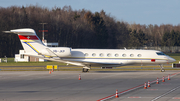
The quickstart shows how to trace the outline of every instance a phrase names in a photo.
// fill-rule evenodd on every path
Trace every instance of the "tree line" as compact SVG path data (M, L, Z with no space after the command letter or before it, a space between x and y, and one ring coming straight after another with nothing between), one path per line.
M180 25L175 26L168 24L163 24L159 26L157 25L150 25L130 24L124 21L118 21L113 17L112 17L103 10L99 12L92 13L91 11L83 9L81 10L74 10L69 6L64 6L63 8L55 7L51 9L43 7L37 5L35 6L31 5L26 7L22 6L23 7L13 6L5 8L0 7L0 57L9 56L7 57L12 57L19 52L19 49L23 49L21 45L17 35L3 33L2 31L21 28L31 28L35 30L40 39L42 39L42 33L38 31L43 29L41 23L49 23L44 26L44 30L49 30L45 34L45 38L50 42L58 42L60 47L84 48L88 48L111 49L118 49L124 47L131 47L152 46L180 46Z

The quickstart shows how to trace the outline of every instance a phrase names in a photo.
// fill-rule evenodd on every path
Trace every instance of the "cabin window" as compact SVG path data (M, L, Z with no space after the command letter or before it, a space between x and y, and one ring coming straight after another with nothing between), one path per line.
M111 54L109 53L106 55L109 57L111 57Z
M126 54L122 54L123 57L126 57Z
M105 55L102 53L100 53L99 56L102 57Z
M134 57L134 54L130 54L130 57Z
M115 57L118 57L119 55L120 54L115 54Z
M84 56L88 56L88 53L85 53Z
M136 56L140 57L143 55L139 54Z
M95 52L94 54L93 52L92 56L96 56Z

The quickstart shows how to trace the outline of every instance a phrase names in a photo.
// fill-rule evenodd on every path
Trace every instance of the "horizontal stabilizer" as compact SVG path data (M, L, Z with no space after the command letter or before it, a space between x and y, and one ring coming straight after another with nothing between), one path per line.
M33 29L27 28L23 28L25 29L18 29L7 31L2 31L5 33L11 33L23 35L35 35L35 31Z
M2 31L5 33L12 33L14 32L8 31Z

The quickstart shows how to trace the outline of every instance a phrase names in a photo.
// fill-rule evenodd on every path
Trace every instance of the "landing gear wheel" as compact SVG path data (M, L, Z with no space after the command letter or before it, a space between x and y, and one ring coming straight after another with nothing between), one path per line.
M83 72L88 72L89 69L87 69L83 68L82 71Z
M161 72L165 72L165 70L163 66L164 65L160 65L161 69Z
M161 69L161 72L165 72L165 69Z

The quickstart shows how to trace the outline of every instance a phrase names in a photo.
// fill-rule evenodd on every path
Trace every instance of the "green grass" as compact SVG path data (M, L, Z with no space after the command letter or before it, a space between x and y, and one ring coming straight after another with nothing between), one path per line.
M0 62L0 66L34 66L32 67L10 67L12 68L1 67L0 69L9 70L14 70L12 71L17 70L19 71L24 70L28 70L26 71L30 70L33 71L31 70L39 71L39 70L43 71L47 71L45 67L47 66L45 65L65 65L67 64L57 62L53 62L49 61L45 62L18 62L14 62L14 58L6 58L8 59L8 63L2 62L1 64ZM116 69L103 69L95 67L92 67L92 70L110 71L115 71L119 70L117 71L130 70L160 70L160 67L157 65L153 66L128 66L116 67ZM61 71L81 71L82 67L59 67L59 69L58 70L54 70L56 71L60 70ZM173 58L177 60L177 61L173 63L179 63L180 59L180 53L165 53L168 55ZM177 69L172 69L171 65L167 66L164 66L166 70L179 70ZM37 67L39 66L45 66L43 67ZM128 69L123 69L125 68L130 68ZM2 60L5 58L1 58ZM71 69L69 69L67 68L71 68ZM76 68L74 69L72 69L72 68Z
M40 66L53 65L66 65L66 64L58 62L47 61L45 62L14 62L14 58L7 58L8 63L7 61L7 63L3 61L4 58L0 58L2 59L2 62L1 61L0 66Z
M47 61L49 62L16 62L18 63L14 62L2 63L0 63L0 66L40 66L53 65L65 65L67 64L56 62L51 62Z
M7 58L8 64L10 62L14 62L14 58ZM1 62L4 63L4 61L2 61L6 58L1 58Z

